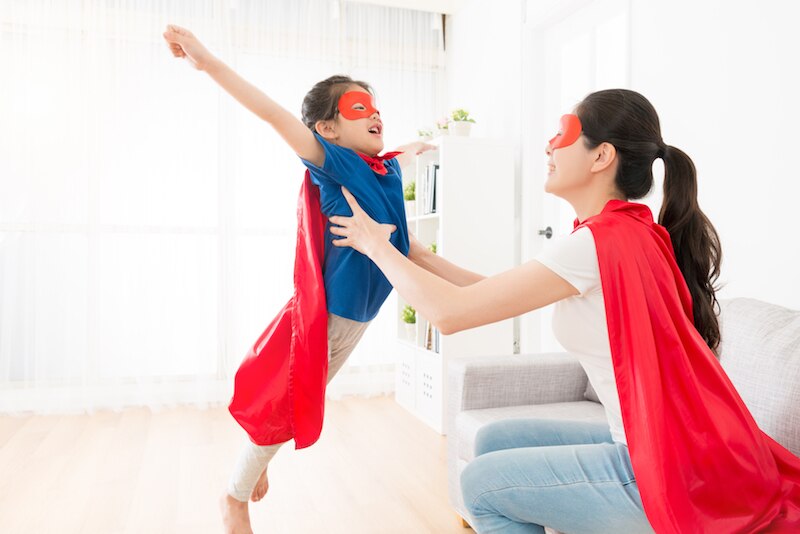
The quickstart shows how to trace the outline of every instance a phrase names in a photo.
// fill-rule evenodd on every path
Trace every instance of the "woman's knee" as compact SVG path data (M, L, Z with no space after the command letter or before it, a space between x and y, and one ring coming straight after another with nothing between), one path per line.
M546 425L551 422L534 419L507 419L490 422L480 428L476 435L474 452L476 457L490 452L522 447L538 446L542 440L541 433L548 434L549 430Z
M486 481L486 473L478 459L469 463L461 473L460 480L461 492L465 506L470 513L474 513L474 504L477 499L484 490L481 483Z
M475 457L491 452L516 447L516 445L511 438L515 433L515 428L519 422L515 420L501 420L488 423L480 428L476 434L474 449Z
M495 450L494 445L494 434L491 428L494 423L491 423L480 428L476 434L474 445L474 455L477 457L488 452Z

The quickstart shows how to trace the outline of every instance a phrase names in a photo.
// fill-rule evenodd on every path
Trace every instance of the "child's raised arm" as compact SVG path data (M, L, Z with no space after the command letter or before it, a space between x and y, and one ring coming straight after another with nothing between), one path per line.
M322 166L324 162L324 150L311 131L297 118L256 87L244 79L224 63L208 51L205 47L189 30L170 24L163 35L175 57L185 58L197 69L206 72L226 91L248 109L271 125L300 157L318 166Z

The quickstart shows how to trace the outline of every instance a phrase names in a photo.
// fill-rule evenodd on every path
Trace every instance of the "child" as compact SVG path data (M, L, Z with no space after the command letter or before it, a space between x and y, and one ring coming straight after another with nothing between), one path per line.
M309 170L311 182L318 187L320 208L326 217L352 214L341 192L344 184L372 215L383 222L390 241L404 255L423 248L413 237L410 243L406 224L399 159L412 160L412 156L435 147L418 142L402 147L405 152L376 156L383 148L383 125L368 85L345 76L333 76L316 84L306 96L302 106L302 122L211 54L193 34L185 29L170 24L164 36L174 56L187 59L196 69L204 71L244 106L271 125L298 155ZM387 279L367 257L348 247L333 247L329 223L324 230L324 255L322 270L327 308L328 383L342 366L392 289ZM226 532L251 532L247 500L259 501L268 491L267 465L282 444L293 436L299 449L314 442L321 428L322 406L315 433L300 439L293 419L291 425L284 423L295 404L283 411L268 403L246 408L263 422L267 418L267 434L258 432L238 417L233 407L238 398L236 392L230 410L250 435L221 503ZM291 325L292 320L305 321L297 317L296 304L291 301L260 338L248 360L258 357L265 338L276 338L280 328L285 338L294 340L297 327ZM309 371L324 378L324 362L315 369L307 368L288 379L295 388L315 381L306 379ZM272 381L266 388L285 390L289 386L280 379L275 383L274 375L251 373ZM307 191L309 173L300 199L316 194ZM246 367L247 359L237 375L236 388L240 387L240 375ZM316 288L306 286L305 291L315 292Z

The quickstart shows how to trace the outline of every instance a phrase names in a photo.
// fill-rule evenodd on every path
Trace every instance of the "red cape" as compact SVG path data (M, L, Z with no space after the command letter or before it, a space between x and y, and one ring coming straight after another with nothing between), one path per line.
M605 304L611 350L622 413L633 468L648 519L657 533L691 533L800 532L800 460L761 431L717 360L694 326L691 295L676 262L667 230L654 222L649 208L645 205L611 200L600 214L582 223L592 231L596 245Z
M263 332L249 352L236 373L233 397L228 410L257 445L269 445L284 442L294 438L297 450L313 445L319 437L322 427L328 366L327 323L327 311L322 266L324 251L324 233L327 220L320 210L319 188L311 182L307 170L298 201L298 218L294 282L294 295Z

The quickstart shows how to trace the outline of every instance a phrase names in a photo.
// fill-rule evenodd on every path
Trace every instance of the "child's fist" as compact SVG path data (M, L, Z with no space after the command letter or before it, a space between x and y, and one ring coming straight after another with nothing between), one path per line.
M167 43L170 50L175 57L187 59L193 67L199 70L204 70L213 56L189 30L175 25L169 25L163 35Z

